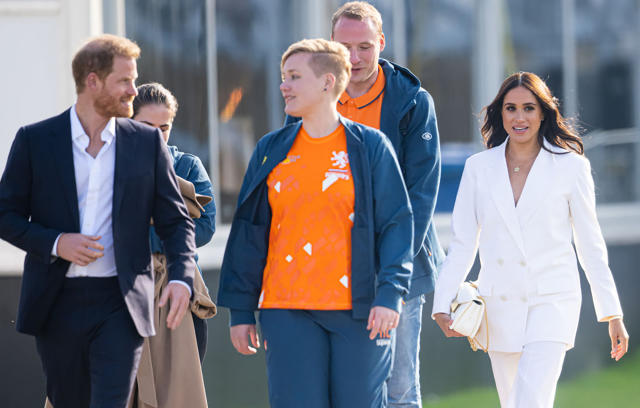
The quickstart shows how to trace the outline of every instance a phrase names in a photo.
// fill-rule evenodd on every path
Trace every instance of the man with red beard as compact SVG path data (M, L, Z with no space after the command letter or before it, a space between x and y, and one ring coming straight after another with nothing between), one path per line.
M77 103L58 116L20 128L12 146L0 185L0 237L26 251L16 330L34 335L47 381L47 396L55 408L126 407L139 362L143 337L155 335L153 315L154 289L148 235L151 218L164 245L171 280L159 303L170 308L166 325L176 329L187 311L195 267L194 225L180 196L171 160L160 131L128 119L132 114L132 102L137 93L135 85L139 47L127 39L111 35L102 35L87 42L75 55L72 65L77 94Z

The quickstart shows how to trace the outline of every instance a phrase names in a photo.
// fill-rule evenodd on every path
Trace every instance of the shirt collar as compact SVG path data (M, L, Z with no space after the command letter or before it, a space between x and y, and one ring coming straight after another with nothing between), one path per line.
M89 138L84 129L78 117L76 109L76 104L74 104L70 110L71 126L71 134L72 140L82 141L83 140L82 136L85 136L86 139L85 142L88 147ZM107 144L111 143L115 137L116 131L116 122L114 117L111 117L104 128L101 133L101 140Z
M355 105L358 109L362 108L371 103L379 97L383 93L385 86L385 76L381 66L378 64L378 74L376 80L369 90L364 94L360 96L355 98L351 98L348 94L346 89L342 94L339 100L339 104L345 104L351 99Z

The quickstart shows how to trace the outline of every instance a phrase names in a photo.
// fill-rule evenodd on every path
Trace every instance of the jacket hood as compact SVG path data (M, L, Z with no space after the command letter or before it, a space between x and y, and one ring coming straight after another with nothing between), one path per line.
M407 69L390 61L380 58L379 63L383 70L386 82L385 89L385 98L387 97L399 101L398 108L402 108L408 103L414 99L421 88L421 82L416 76Z

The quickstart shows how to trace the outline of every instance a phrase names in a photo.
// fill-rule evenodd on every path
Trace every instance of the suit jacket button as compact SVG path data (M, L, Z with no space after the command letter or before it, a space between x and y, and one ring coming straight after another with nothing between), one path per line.
M501 258L497 260L498 265L503 266L504 262L505 261Z
M523 259L521 262L520 260L520 265L523 267L527 266L526 265L526 263Z
M505 301L507 300L507 297L505 295L501 295L500 298L500 300Z
M527 302L527 299L524 295L522 298L521 296L521 301L525 303Z

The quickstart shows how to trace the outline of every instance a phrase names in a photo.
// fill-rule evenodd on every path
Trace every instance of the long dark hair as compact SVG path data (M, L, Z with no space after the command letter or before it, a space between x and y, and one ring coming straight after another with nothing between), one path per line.
M505 79L493 101L483 109L485 113L484 120L481 131L486 147L491 148L502 144L508 135L503 126L502 115L502 108L505 95L511 90L517 87L523 87L527 89L534 95L542 109L543 118L538 135L538 143L544 148L543 138L547 140L550 144L568 151L573 151L581 155L584 154L584 146L578 132L569 119L563 117L558 108L558 99L554 97L545 82L538 75L528 72L518 72Z

